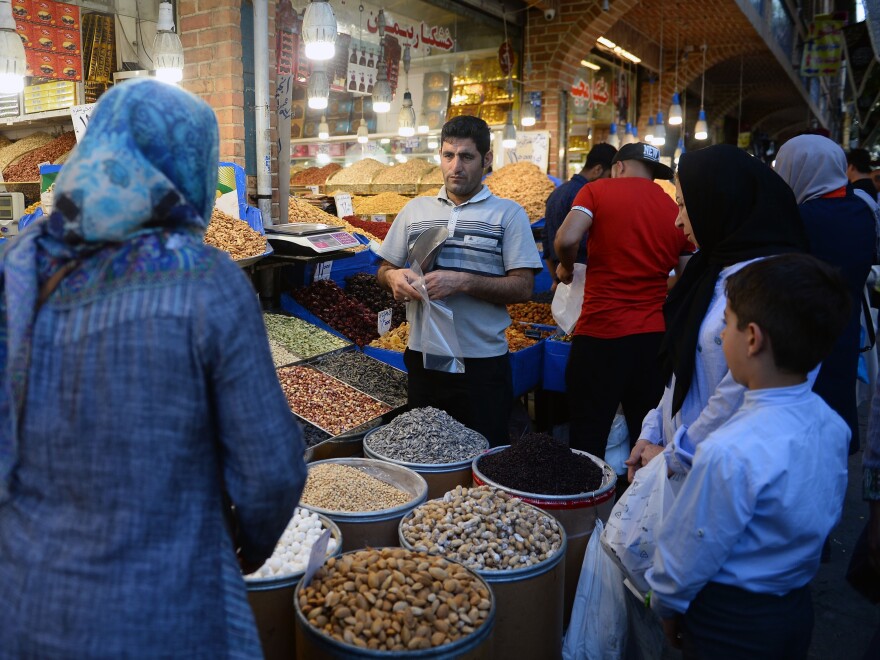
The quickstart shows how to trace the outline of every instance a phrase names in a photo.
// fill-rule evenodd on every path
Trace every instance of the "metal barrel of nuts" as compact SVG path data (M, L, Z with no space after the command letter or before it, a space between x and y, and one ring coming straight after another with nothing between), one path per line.
M565 561L566 569L565 600L565 622L570 615L585 551L597 518L607 521L613 507L617 477L611 466L593 455L577 450L566 450L577 456L584 457L593 462L600 470L599 484L592 490L573 494L555 495L517 490L486 475L481 467L481 462L488 457L500 454L511 446L499 446L474 459L472 466L474 486L486 485L502 490L553 515L564 526L568 539ZM535 472L535 465L523 462L522 469Z
M439 499L431 500L418 507L402 519L399 529L401 545L406 548L441 555L477 572L491 586L496 598L497 613L492 648L492 658L520 658L555 660L561 656L563 635L566 538L564 528L553 516L500 490L484 486L467 489L459 486Z
M350 552L328 560L308 585L301 582L295 591L297 658L312 660L351 658L396 658L414 660L465 660L489 658L496 615L496 600L485 579L460 564L438 556L397 547L386 547Z
M324 531L330 529L331 537L327 547L327 557L339 556L342 546L342 535L338 526L325 516L297 507L290 522L280 538L272 555L257 572L244 576L248 595L248 600L253 612L264 656L268 660L279 660L295 657L295 628L294 591L305 572L313 545Z
M378 460L358 458L337 458L310 463L306 485L300 500L301 506L325 515L338 525L343 535L343 551L397 544L399 520L407 513L427 500L427 484L422 476L407 468Z
M366 457L385 461L411 469L424 477L428 485L428 499L437 498L457 486L470 486L472 482L472 462L474 457L488 450L490 446L487 439L477 432L464 426L445 412L432 407L416 408L398 416L388 424L374 429L364 436L363 450Z

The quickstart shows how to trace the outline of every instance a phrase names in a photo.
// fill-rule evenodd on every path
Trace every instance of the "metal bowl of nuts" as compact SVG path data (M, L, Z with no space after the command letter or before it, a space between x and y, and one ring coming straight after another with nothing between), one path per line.
M343 551L396 544L398 537L397 526L404 515L427 499L427 484L424 478L408 468L377 460L358 458L337 458L310 463L306 484L299 505L325 515L339 526L343 536Z
M491 589L483 578L460 564L441 557L397 547L384 547L351 552L327 560L308 585L301 582L295 591L295 599L298 657L345 658L387 658L453 660L489 657L489 648L496 618L496 601ZM380 601L389 603L389 609L374 606Z

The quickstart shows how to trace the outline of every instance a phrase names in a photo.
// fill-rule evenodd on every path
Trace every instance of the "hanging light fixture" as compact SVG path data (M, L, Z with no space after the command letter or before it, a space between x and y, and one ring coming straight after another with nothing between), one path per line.
M698 140L706 140L708 137L708 126L704 106L705 79L706 65L706 57L707 45L703 44L701 47L703 54L703 63L701 89L701 105L698 115L698 119L695 126L694 138Z
M372 97L373 103L373 111L380 114L389 112L393 96L392 91L387 79L386 66L383 56L379 58L377 79L373 89Z
M362 116L357 132L357 142L361 144L366 144L368 141L368 128L366 122Z
M329 127L327 123L324 115L322 115L321 120L318 127L318 135L319 139L324 140L329 139Z
M657 109L656 122L653 134L652 145L659 147L664 146L666 141L666 132L663 115L661 108L663 92L662 82L663 66L663 29L664 25L661 17L660 33L659 66Z
M679 54L679 34L677 30L676 37L676 51L675 74L675 86L671 104L669 110L669 116L668 121L669 125L674 126L680 125L683 121L682 114L682 110L678 88L679 80L678 76Z
M429 127L426 116L424 110L420 111L417 123L417 132L420 134L427 134L429 131Z
M305 9L302 26L302 35L305 46L305 54L308 59L318 61L331 60L335 55L335 43L337 36L337 22L332 8L327 0L313 0Z
M21 92L24 87L24 79L26 71L26 55L22 41L18 34L12 12L11 0L0 0L0 93L12 94Z
M535 109L530 99L521 108L521 114L520 116L521 124L524 128L533 126L536 124Z
M159 14L157 24L157 30L153 45L153 60L156 67L155 74L158 79L171 83L177 83L182 80L184 60L183 55L183 48L179 36L174 32L173 9L171 2L164 1L159 4ZM4 4L10 4L4 0Z
M512 118L512 113L508 110L506 123L504 126L502 134L502 146L506 149L515 149L517 145L516 136L516 130Z
M681 156L685 151L684 139L681 136L678 140L676 148L674 152L674 164L678 163Z
M607 139L608 144L617 149L620 145L620 141L618 133L618 129L616 121L610 124L609 128L608 141Z
M649 115L648 123L644 139L647 144L653 144L654 134L654 117Z
M410 137L416 134L416 119L413 107L412 96L408 89L404 94L402 105L398 120L398 132L401 137Z
M665 145L666 139L666 130L663 121L663 115L662 111L658 111L653 136L652 144L659 147Z
M626 124L624 136L622 144L630 144L635 142L634 134L633 129L631 122L627 122Z
M308 107L312 109L322 110L328 107L328 101L330 89L329 80L323 67L317 65L312 71L308 79L307 88Z

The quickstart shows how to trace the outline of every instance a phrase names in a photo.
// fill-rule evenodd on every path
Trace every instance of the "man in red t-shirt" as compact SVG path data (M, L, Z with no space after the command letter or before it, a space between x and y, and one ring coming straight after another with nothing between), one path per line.
M661 399L664 383L657 357L665 327L662 311L670 272L683 266L682 258L689 254L689 243L675 222L678 211L675 203L652 179L674 177L671 168L659 162L659 150L643 142L623 146L612 162L612 179L601 179L581 189L556 236L555 246L560 262L557 272L560 281L570 283L578 245L586 232L588 260L582 310L574 331L566 378L570 415L570 446L602 458L617 407L621 403L632 442L639 437L642 419Z

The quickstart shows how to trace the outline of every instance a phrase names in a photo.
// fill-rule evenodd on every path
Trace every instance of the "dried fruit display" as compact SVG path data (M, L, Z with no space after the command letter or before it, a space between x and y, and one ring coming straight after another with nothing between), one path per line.
M392 166L378 172L372 182L375 184L417 184L423 175L434 167L430 162L421 159L413 158L403 163Z
M353 201L355 213L359 215L388 214L396 215L413 199L393 192L384 192L373 196L364 196L355 198Z
M369 346L377 348L399 352L403 352L407 348L409 333L409 322L404 322L399 326L374 341L370 342Z
M380 172L388 167L382 163L372 158L365 158L341 170L327 180L327 185L342 184L347 184L370 183Z
M343 219L358 233L372 238L371 239L381 243L386 238L387 234L391 227L391 224L384 222L378 222L363 220L357 216L347 216Z
M75 132L67 132L43 145L28 151L6 166L3 170L3 180L11 182L35 182L40 180L39 165L46 162L53 163L63 155L69 153L76 145Z
M550 303L528 302L508 305L507 310L512 320L522 322L550 325L555 325L556 323L553 317Z
M530 220L534 222L544 217L546 200L555 187L540 168L532 163L524 161L503 166L485 179L485 183L496 196L513 200L523 206Z
M306 287L293 289L291 293L294 299L339 333L350 339L360 347L378 338L377 315L365 306L346 295L338 285L331 280L319 280Z
M0 170L5 170L6 167L16 159L28 152L51 142L53 139L50 135L44 132L37 132L18 140L7 146L0 148Z
M330 163L322 167L314 167L308 168L291 175L290 182L294 185L321 185L325 183L328 178L343 168L337 163Z
M236 260L262 255L266 252L266 238L258 232L251 228L245 221L237 219L215 208L212 212L210 223L205 233L204 242L227 252Z

